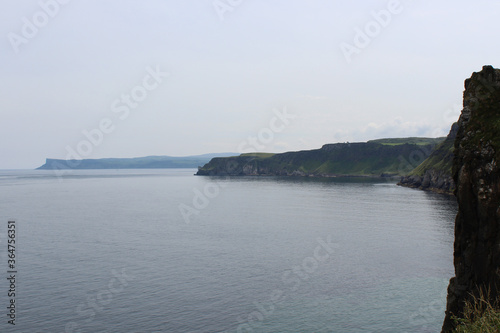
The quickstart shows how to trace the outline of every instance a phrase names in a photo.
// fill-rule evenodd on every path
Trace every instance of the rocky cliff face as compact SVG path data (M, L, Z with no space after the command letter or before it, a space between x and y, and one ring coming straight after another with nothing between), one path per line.
M453 177L457 186L455 192L459 206L455 224L454 262L455 276L449 281L446 316L442 332L451 332L454 326L452 316L462 316L465 301L471 299L472 295L478 295L479 290L489 291L490 300L494 300L500 292L500 173L499 167L500 143L500 70L485 65L481 72L473 73L472 77L465 81L464 104L458 124L453 163Z
M454 123L451 128L449 133L444 142L437 146L423 162L409 174L402 177L398 185L441 193L452 194L455 188L455 183L452 176L452 168L454 143L458 129L458 124Z
M424 175L410 175L402 177L398 185L413 188L417 188L422 190L426 190L439 193L448 194L452 194L455 187L455 184L452 177L451 177L450 173L433 169L430 169L425 171Z
M400 176L413 169L420 163L422 159L414 158L424 151L432 151L436 144L434 139L427 139L429 144L406 143L404 139L393 139L400 140L399 144L384 144L377 142L326 144L321 149L275 154L244 154L236 157L226 158L215 158L198 170L197 175L222 176L228 175L243 176L299 176L322 177L347 176Z

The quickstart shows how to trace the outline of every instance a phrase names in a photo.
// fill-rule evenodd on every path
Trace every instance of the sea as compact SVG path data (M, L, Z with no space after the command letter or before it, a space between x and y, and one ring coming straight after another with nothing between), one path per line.
M395 179L349 178L213 177L195 176L196 169L156 169L148 170L0 170L0 277L0 332L42 332L297 332L380 333L439 332L444 316L447 282L454 275L453 262L454 223L457 207L455 197L396 186Z

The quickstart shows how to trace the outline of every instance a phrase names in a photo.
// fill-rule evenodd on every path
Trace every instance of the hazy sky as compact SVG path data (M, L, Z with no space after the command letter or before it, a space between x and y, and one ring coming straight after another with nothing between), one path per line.
M416 1L252 0L33 0L13 1L1 0L0 27L0 169L39 167L47 158L65 158L76 154L82 158L127 157L154 155L180 156L206 153L250 151L254 145L260 151L276 152L320 148L324 143L364 141L381 137L444 136L458 116L462 99L463 81L487 63L499 67L500 45L498 41L500 2L493 0Z

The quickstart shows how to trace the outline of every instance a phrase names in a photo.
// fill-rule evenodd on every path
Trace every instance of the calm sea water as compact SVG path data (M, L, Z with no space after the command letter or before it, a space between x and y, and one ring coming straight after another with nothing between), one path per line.
M454 198L400 187L380 180L261 178L214 178L193 176L194 170L89 170L70 172L59 178L50 171L0 171L0 272L7 277L7 221L14 218L17 226L16 269L16 326L7 324L8 280L0 281L0 332L347 332L439 332L444 314L447 281L452 275L453 222L457 207Z

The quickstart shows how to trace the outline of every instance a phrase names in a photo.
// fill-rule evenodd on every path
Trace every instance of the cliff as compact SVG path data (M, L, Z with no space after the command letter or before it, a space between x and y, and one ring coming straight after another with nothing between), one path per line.
M133 158L115 158L93 159L73 160L51 159L47 159L45 164L36 169L43 170L79 169L145 169L168 168L195 168L206 163L216 156L231 156L237 154L231 153L222 153L220 154L209 154L181 157L159 156L153 156Z
M479 295L482 290L492 304L499 294L500 280L500 176L499 167L500 145L500 70L485 65L481 72L473 73L472 77L466 80L462 113L458 122L458 129L454 145L455 150L452 169L454 182L457 184L455 192L458 202L458 212L455 222L454 262L455 276L450 281L448 290L446 316L444 321L442 333L451 332L455 325L452 316L464 317L464 303Z
M405 139L384 139L359 143L349 143L327 144L319 149L278 154L243 154L239 156L226 158L215 158L198 170L197 175L234 175L241 176L245 175L290 176L318 176L322 177L345 176L400 176L415 168L422 160L415 159L415 154L424 151L431 151L438 143L442 142L443 138L434 139L422 138L409 138Z
M440 193L453 194L455 187L455 183L452 176L452 168L454 143L458 129L458 124L454 123L451 128L449 133L445 140L435 148L425 160L411 172L407 175L402 177L398 185L402 186L422 189Z

